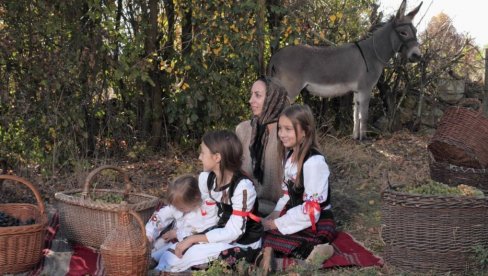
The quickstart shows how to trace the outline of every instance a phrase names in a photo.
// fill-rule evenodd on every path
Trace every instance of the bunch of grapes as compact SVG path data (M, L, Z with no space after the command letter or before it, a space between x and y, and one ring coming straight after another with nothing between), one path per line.
M463 184L461 184L456 187L461 191L461 193L462 195L467 196L480 197L484 197L484 193L480 190L474 187Z
M19 220L19 219L9 215L7 213L1 212L0 213L0 227L5 227L18 226L35 224L35 219L31 218L24 221Z
M108 193L106 194L100 195L96 197L95 201L106 203L120 204L124 199L122 194Z
M483 192L471 186L466 185L462 184L456 187L452 187L445 184L431 180L426 184L415 187L406 187L405 191L412 194L428 195L447 196L469 196L484 197Z

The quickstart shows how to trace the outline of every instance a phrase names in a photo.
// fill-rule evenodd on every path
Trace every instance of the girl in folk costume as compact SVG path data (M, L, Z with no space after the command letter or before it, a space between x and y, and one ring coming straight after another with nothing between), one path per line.
M319 152L315 132L315 122L309 106L293 105L286 108L280 116L278 124L278 135L281 142L281 151L284 162L284 180L282 185L283 195L278 201L274 210L263 222L266 232L263 238L263 248L268 249L272 248L277 256L287 256L319 264L333 254L333 248L328 243L336 237L336 227L331 208L330 189L328 180L330 172L325 157Z
M233 266L238 259L244 258L251 263L261 247L261 237L263 233L263 227L254 213L256 209L256 191L251 180L241 172L242 145L234 133L227 131L215 131L204 134L199 158L203 165L203 171L199 176L199 184L202 190L202 195L211 199L217 203L219 220L215 228L203 234L192 235L176 244L173 251L166 251L160 260L165 262L164 271L175 272L185 271L193 266L207 263L220 257Z
M273 211L273 209L281 195L281 182L283 169L283 165L277 154L278 153L276 149L279 143L277 135L277 124L278 118L283 110L289 103L286 90L277 79L263 76L254 82L251 88L251 95L249 101L253 116L252 119L240 123L236 128L236 133L240 140L243 146L243 170L253 177L258 194L259 208L260 213L267 215Z
M209 198L202 195L198 181L194 176L189 175L180 176L168 185L168 200L170 204L160 209L154 213L146 225L146 236L153 246L151 256L154 262L159 262L162 255L174 242L181 241L188 236L207 231L216 225L218 219L217 212L216 203ZM158 266L154 269L161 270L161 266Z

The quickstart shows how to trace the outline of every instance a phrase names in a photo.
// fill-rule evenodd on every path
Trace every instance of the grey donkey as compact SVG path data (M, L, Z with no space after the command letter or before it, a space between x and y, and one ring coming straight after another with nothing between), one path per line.
M381 27L373 32L371 36L358 42L345 44L337 47L316 47L305 45L289 46L281 49L271 57L268 67L268 75L278 78L287 90L290 101L294 102L297 95L305 88L311 93L323 97L332 97L341 96L350 92L354 92L354 119L353 138L361 140L366 138L369 103L371 96L371 92L388 62L397 52L401 53L404 59L412 62L420 60L421 54L415 28L411 22L420 9L422 3L405 16L406 0L403 0L395 16Z

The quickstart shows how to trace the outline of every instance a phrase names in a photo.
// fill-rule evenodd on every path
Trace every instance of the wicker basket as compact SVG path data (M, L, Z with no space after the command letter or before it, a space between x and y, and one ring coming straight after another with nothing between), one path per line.
M106 194L114 194L123 195L125 201L127 201L130 209L138 213L144 221L148 221L155 208L159 203L159 198L150 195L139 193L131 193L131 184L127 175L124 170L115 166L106 165L98 168L90 172L87 177L84 184L83 190L77 190L61 192L56 193L57 206L60 215L61 231L70 241L97 248L99 248L108 234L117 224L118 218L117 213L121 204L99 202L91 199L90 195L100 196ZM115 170L123 175L125 184L125 190L101 189L94 189L89 191L92 178L101 171L107 169ZM81 196L77 195L81 192Z
M480 169L464 167L437 161L432 157L429 164L430 170L430 175L433 180L444 183L451 186L456 186L462 184L469 185L478 188L488 195L488 169Z
M444 196L436 196L416 195L398 192L387 189L382 194L382 237L385 243L384 255L387 261L394 266L408 271L424 273L442 273L449 272L461 273L476 267L473 247L477 245L488 245L488 198Z
M460 107L450 107L444 114L440 121L437 129L428 146L428 148L435 158L438 161L465 167L476 168L488 168L488 143L486 142L488 135L488 118L484 117L481 103L476 99L466 99L460 103ZM477 111L463 107L469 104L474 104L479 107Z
M147 273L149 254L147 239L145 233L145 227L144 223L138 214L133 211L129 210L126 204L121 204L121 209L118 215L119 221L117 225L109 234L101 246L101 254L107 275L121 276L146 275ZM138 223L137 226L131 223L130 216L134 217Z
M24 221L33 218L36 223L29 225L5 227L0 227L0 273L10 273L14 274L31 270L39 263L42 257L42 251L44 247L44 240L46 233L47 221L48 221L43 202L39 192L32 183L20 177L8 175L0 175L0 180L9 180L26 185L34 194L37 201L37 206L32 204L12 203L0 204L0 211Z

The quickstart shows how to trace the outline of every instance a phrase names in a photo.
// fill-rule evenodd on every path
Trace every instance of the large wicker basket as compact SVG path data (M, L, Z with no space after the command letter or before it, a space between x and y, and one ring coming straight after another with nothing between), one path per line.
M486 142L488 135L488 118L484 117L481 103L476 99L466 99L460 103L460 107L450 107L444 114L440 121L436 131L429 144L428 148L435 158L438 161L465 167L476 168L488 168L488 143ZM469 104L474 104L478 106L477 111L465 107Z
M44 247L44 240L46 233L47 221L48 221L43 202L39 192L32 183L20 177L8 175L0 175L0 180L10 180L27 186L33 193L37 201L37 205L20 203L12 203L0 204L0 211L23 221L31 219L34 219L35 223L30 225L4 227L0 227L0 273L10 273L14 274L31 270L39 263L42 257L42 251Z
M139 215L133 211L129 210L126 204L121 204L121 209L119 213L119 223L109 234L101 246L101 253L105 269L108 276L129 276L140 275L142 276L147 274L149 254L147 239L145 233L145 225ZM130 222L130 217L134 217L139 224L135 225Z
M56 193L55 196L60 216L61 231L70 241L97 248L99 248L110 231L117 225L118 219L117 211L119 210L120 204L100 202L91 199L90 196L94 195L98 196L106 194L114 194L123 195L125 201L128 202L128 207L139 214L144 221L149 220L155 208L159 203L159 198L150 195L130 192L132 187L129 178L124 170L115 166L106 165L98 168L90 172L85 181L83 189ZM123 175L125 184L125 190L103 189L90 189L91 182L92 178L100 172L107 169L115 170Z
M486 194L488 194L488 169L480 169L464 167L437 161L432 157L429 164L430 171L430 175L433 180L444 183L451 186L456 186L460 184L463 184L475 187L481 190Z
M469 269L476 268L476 264L474 256L474 246L479 245L488 246L488 198L444 196L424 196L398 192L387 189L382 194L382 237L385 243L385 257L388 263L404 270L423 273L443 273L447 272L462 273Z

